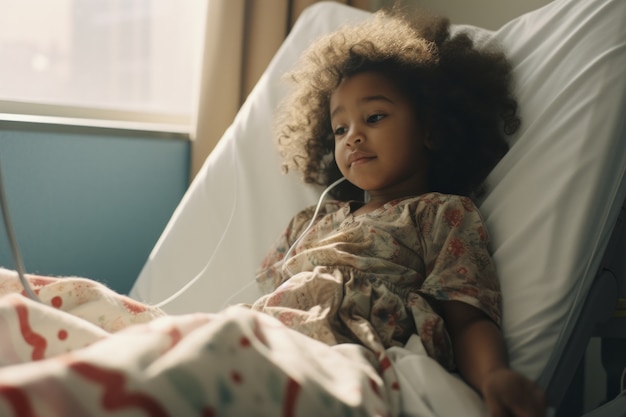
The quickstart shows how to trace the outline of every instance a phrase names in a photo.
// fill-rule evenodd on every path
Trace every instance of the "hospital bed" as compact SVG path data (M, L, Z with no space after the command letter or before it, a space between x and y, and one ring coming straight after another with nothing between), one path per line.
M467 31L481 47L499 42L511 60L523 125L511 142L511 150L487 178L488 191L480 205L493 239L494 259L501 278L504 304L503 327L512 366L546 388L551 406L557 410L592 335L626 339L626 317L615 308L626 299L626 236L624 215L626 154L626 0L555 0L544 7L515 18L494 32L467 25L454 25L454 31ZM343 24L368 18L369 13L328 1L308 8L300 18L193 182L153 250L131 292L131 296L151 304L167 298L197 276L188 289L162 308L171 313L220 310L227 305L254 300L260 293L252 281L257 264L294 213L318 200L321 189L302 185L296 175L283 175L270 128L273 112L288 86L281 77L311 41ZM409 383L403 385L403 413L414 416L412 398L431 395L430 402L445 415L480 415L480 406L463 408L472 394L455 395L448 380L436 387L437 376L420 381L419 360L408 354L397 358L399 368ZM626 416L626 397L623 385L619 396L588 415Z

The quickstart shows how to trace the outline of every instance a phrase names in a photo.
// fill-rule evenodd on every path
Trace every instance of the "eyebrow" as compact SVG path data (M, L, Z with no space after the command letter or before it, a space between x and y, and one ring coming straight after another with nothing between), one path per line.
M374 101L384 101L392 104L395 102L388 97L384 95L370 95L372 96L367 96L363 97L358 100L359 103L366 103ZM331 119L339 112L343 110L343 106L339 106L333 110L332 111L330 115Z

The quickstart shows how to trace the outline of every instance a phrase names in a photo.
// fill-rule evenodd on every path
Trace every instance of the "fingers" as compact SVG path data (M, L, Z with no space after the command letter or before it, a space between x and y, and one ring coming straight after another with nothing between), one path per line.
M524 398L517 402L514 415L518 417L546 417L547 413L547 407L548 405L547 398L543 390L539 388L536 384L532 383L528 390L528 395Z
M522 386L518 386L518 390L495 393L484 398L490 417L546 417L548 404L544 391L529 381L528 385L522 384Z

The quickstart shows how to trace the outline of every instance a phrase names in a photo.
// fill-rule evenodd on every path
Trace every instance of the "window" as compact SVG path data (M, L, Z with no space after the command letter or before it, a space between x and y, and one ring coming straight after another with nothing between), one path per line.
M163 123L188 127L196 107L206 0L0 0L0 113L6 113Z

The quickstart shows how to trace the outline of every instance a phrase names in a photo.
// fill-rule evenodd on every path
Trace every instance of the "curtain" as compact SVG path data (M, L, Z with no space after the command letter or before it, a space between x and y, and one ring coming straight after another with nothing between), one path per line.
M304 9L319 0L208 0L204 46L198 106L192 143L191 167L190 178L194 177L215 145L234 118L239 108L250 92L286 36L299 15ZM371 11L372 0L337 0L342 3Z

